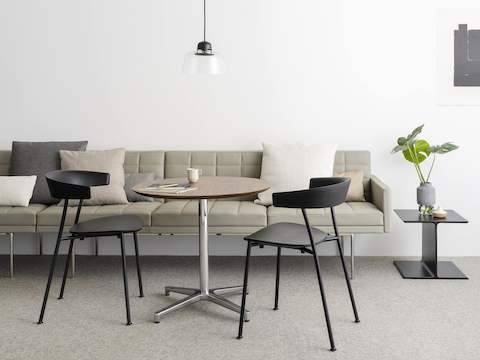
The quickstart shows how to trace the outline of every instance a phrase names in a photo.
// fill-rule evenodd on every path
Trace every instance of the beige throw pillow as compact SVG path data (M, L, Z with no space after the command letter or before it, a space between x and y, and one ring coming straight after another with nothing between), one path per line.
M345 202L361 202L365 201L364 187L363 183L363 179L364 175L362 170L351 170L353 171L348 171L334 174L336 175L334 176L350 178L351 182L348 190Z
M127 204L128 202L124 188L125 180L124 168L125 154L125 149L112 149L114 150L94 151L72 151L60 150L61 166L62 170L83 170L110 173L110 184L105 186L97 186L91 188L91 199L85 201L84 205L98 205L121 204Z
M268 190L258 194L258 200L255 202L264 205L272 205L272 193L277 192L299 190L308 188L310 179L316 177L331 177L333 173L334 162L337 145L325 144L310 145L298 144L286 144L276 145L263 143L263 150L261 179L266 181L272 187Z

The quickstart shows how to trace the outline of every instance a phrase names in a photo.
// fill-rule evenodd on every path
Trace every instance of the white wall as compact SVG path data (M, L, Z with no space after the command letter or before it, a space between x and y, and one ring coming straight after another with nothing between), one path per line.
M262 142L338 142L340 149L369 149L372 153L373 169L393 190L394 208L415 207L415 170L400 158L389 153L396 139L417 125L425 123L425 136L434 143L450 140L458 142L462 149L440 159L433 175L439 201L443 207L456 209L470 220L470 224L441 226L440 255L480 255L480 215L477 209L480 174L478 140L480 111L479 107L442 107L435 104L436 12L439 7L475 6L475 1L454 1L416 0L392 1L372 0L360 1L276 0L208 1L208 38L225 57L229 68L227 75L209 78L184 77L180 72L184 54L194 49L201 36L201 0L126 0L19 0L0 2L0 148L9 148L12 140L30 140L34 141L88 139L91 150L122 146L132 149L259 149ZM393 233L386 235L358 236L357 253L365 255L415 255L421 252L419 226L403 224L393 215ZM154 253L192 250L193 239L176 238L171 241L148 238L145 245ZM244 252L239 238L229 238L211 241L217 253ZM31 239L19 238L18 253L32 251ZM0 250L7 251L4 241ZM82 251L90 251L86 243Z

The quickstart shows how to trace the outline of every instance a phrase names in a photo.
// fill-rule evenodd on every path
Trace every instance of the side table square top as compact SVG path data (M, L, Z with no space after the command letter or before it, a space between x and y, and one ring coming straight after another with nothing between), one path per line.
M435 218L431 215L421 215L418 210L414 209L395 209L394 211L404 223L432 223L436 224L445 223L468 223L468 221L460 215L454 210L447 210L447 217L443 219L439 218Z

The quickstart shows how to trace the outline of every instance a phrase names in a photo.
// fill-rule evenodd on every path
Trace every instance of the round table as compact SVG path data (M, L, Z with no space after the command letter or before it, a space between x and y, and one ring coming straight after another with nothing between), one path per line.
M137 185L132 189L137 193L148 197L170 199L186 199L199 201L199 258L200 262L199 275L200 281L199 288L188 288L173 286L165 286L165 294L168 295L172 292L188 295L185 298L154 313L154 321L159 322L162 317L174 311L202 300L209 301L238 313L241 307L222 296L228 294L241 293L243 286L235 286L209 289L209 265L208 242L208 199L216 199L250 195L255 195L270 188L265 181L256 178L240 177L201 177L198 182L191 186L197 189L181 193L175 194L164 193L154 190L145 189L149 184ZM186 183L187 179L166 179L161 182L165 183Z

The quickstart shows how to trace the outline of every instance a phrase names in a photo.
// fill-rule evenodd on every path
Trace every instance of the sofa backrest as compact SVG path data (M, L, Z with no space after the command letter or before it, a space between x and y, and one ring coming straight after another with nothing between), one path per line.
M371 175L371 168L370 151L337 151L336 154L334 166L334 172L337 173L348 171L357 170L363 170L364 178L369 180Z
M259 178L261 173L262 155L262 151L165 151L165 170L164 174L165 178L184 177L186 173L186 169L190 167L201 168L203 176L239 176ZM337 173L354 170L363 170L364 174L364 186L366 199L370 200L370 178L371 174L370 151L337 151L334 166L334 172Z
M262 157L262 151L159 151L127 151L124 169L126 173L151 172L160 177L168 178L185 176L187 168L192 167L201 168L203 176L227 176L260 177ZM335 173L353 170L364 170L364 182L367 199L369 198L369 181L371 174L370 151L337 151L334 166ZM0 175L8 175L10 163L10 150L2 150L0 154Z
M156 151L127 151L126 153L124 167L125 173L153 173L157 176L163 178L164 174L165 152L161 150Z
M125 161L124 168L126 173L154 173L160 177L164 177L164 166L165 152L161 150L156 151L127 151ZM11 150L0 150L0 176L9 174Z
M258 178L260 177L262 153L257 151L249 151L245 152L235 151L167 151L165 155L165 178L181 177L185 176L187 168L192 167L202 169L202 176L232 176L253 177Z
M187 167L194 167L201 168L204 176L231 176L260 177L262 157L261 151L166 151L127 151L125 163L125 173L152 172L165 178L185 176ZM371 174L370 157L370 151L337 151L335 161L334 172L342 172L352 170L363 170L365 178L369 178ZM8 175L10 164L10 150L0 150L0 175Z
M167 151L165 154L165 177L168 178L185 176L187 168L192 167L201 168L204 176L232 176L259 177L261 172L262 155L262 151L248 151L244 152L236 151ZM363 170L365 178L371 177L370 156L370 151L337 151L335 161L334 172L343 172L353 170Z
M0 150L0 176L1 176L9 175L10 161L11 150Z

